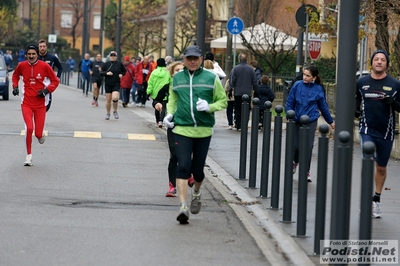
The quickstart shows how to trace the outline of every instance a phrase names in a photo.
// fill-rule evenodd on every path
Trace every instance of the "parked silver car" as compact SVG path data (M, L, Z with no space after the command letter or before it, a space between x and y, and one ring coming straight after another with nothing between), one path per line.
M0 95L2 95L3 100L9 100L9 80L8 73L10 70L11 69L7 69L5 61L3 55L0 55Z

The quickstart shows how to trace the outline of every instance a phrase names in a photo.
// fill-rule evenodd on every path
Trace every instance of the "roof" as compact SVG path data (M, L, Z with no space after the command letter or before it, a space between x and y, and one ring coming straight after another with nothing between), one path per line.
M291 36L287 34L282 32L276 28L270 25L262 23L250 28L244 29L242 33L246 40L251 44L258 50L267 49L274 43L274 45L283 45L283 49L289 49L297 45L297 38ZM210 44L210 48L226 48L227 40L227 36L225 36L220 38L212 40ZM247 49L242 43L242 37L236 37L236 49ZM234 43L231 44L234 45Z

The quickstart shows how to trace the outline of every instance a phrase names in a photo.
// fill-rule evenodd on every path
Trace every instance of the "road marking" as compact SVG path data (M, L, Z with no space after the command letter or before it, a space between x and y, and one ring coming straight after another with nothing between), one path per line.
M102 138L101 133L102 132L96 132L80 131L74 131L74 136L72 137L81 138Z
M73 133L73 137L76 138L94 138L98 139L103 138L110 138L110 134L103 134L106 136L103 136L101 132L81 131L74 131ZM126 137L127 136L128 140L141 140L148 141L148 140L152 141L156 140L156 138L154 134L139 134L127 133ZM20 136L25 136L25 130L21 130ZM44 131L44 135L48 137L48 131ZM124 134L123 133L116 138L123 138ZM53 132L53 136L57 134ZM115 136L111 136L111 138L115 138ZM33 134L34 136L34 131Z
M23 136L25 136L26 132L25 130L21 130L21 131L20 135ZM48 131L45 131L43 132L45 136L48 136ZM33 131L32 135L36 134L35 133L35 131Z
M152 134L128 134L128 139L131 140L156 140L155 136Z

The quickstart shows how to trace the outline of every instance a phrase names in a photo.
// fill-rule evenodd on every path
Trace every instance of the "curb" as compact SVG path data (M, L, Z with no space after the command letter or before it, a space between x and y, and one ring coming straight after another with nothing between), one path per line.
M206 160L208 167L205 172L207 178L225 199L229 201L230 205L238 217L255 240L266 258L275 266L278 253L283 255L291 265L302 265L307 266L315 264L306 253L280 225L269 215L268 211L264 209L261 203L255 198L231 176L211 158L208 156ZM274 241L275 246L271 245L268 240L257 233L261 227L264 233ZM248 214L252 214L255 219L251 220ZM244 208L239 207L238 205L244 205ZM247 214L243 215L245 211Z

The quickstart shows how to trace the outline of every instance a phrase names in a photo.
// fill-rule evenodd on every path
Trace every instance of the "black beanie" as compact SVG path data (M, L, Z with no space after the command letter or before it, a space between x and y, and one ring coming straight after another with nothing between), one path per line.
M164 58L159 58L157 61L157 66L164 67L166 67L166 63Z
M206 52L205 59L205 60L209 60L214 61L214 54L210 52L208 52L207 54Z
M372 66L373 59L376 54L381 53L385 55L387 62L387 66L385 67L389 67L390 60L389 57L388 53L384 50L376 50L371 56L371 60L370 62Z
M36 51L39 56L39 49L37 45L35 44L30 44L28 45L27 45L25 50L25 54L27 54L27 51L32 49Z

